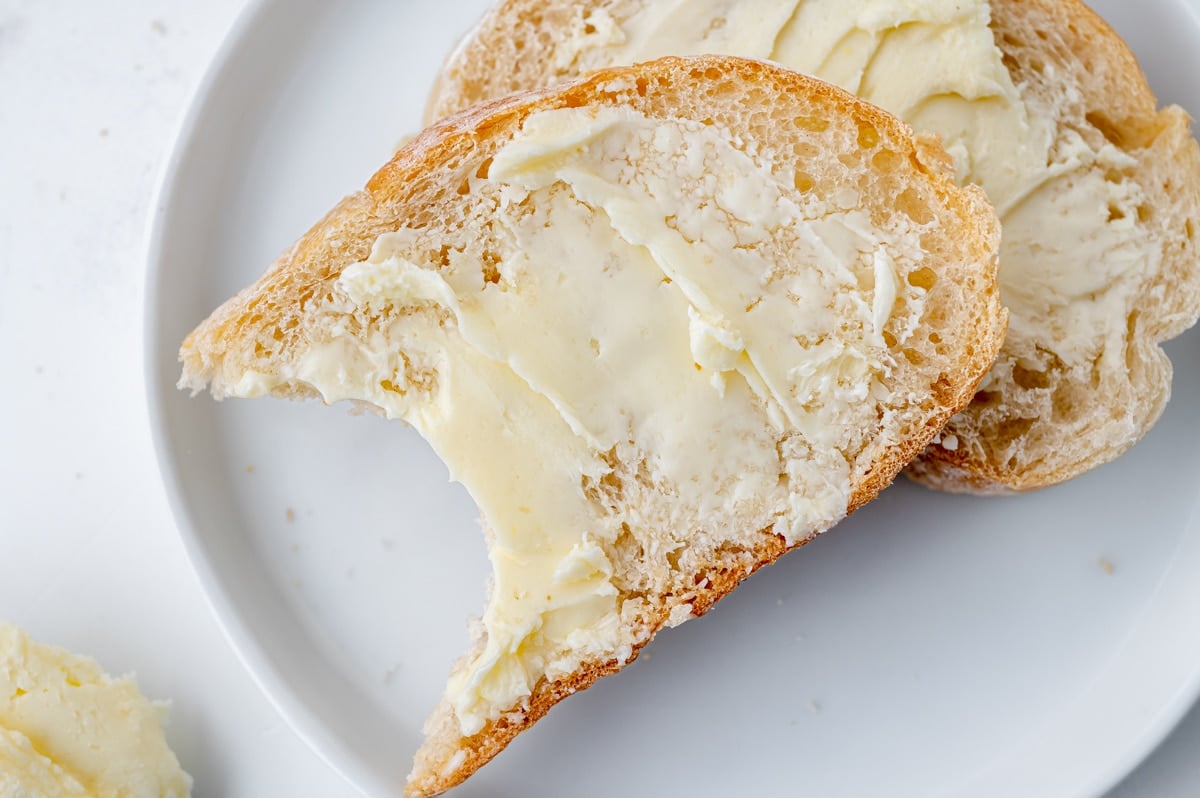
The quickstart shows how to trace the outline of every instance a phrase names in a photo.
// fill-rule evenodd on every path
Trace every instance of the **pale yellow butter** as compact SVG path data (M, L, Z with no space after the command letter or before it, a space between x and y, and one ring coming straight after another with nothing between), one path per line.
M75 778L50 759L34 748L29 738L14 730L0 728L0 798L89 798L89 794Z
M1037 360L1048 350L1068 362L1087 362L1101 356L1103 365L1118 368L1124 352L1125 319L1141 274L1154 272L1163 255L1135 223L1143 192L1133 181L1110 179L1134 163L1109 144L1094 150L1074 131L1057 129L1055 108L1039 107L1013 83L989 26L991 11L987 0L652 0L630 15L596 13L564 40L557 58L581 71L675 55L711 53L768 59L832 82L906 119L916 130L937 133L956 164L959 182L982 185L1003 222L1000 277L1003 299L1012 312L1005 353Z
M111 680L93 660L33 641L15 626L0 624L0 796L45 796L49 798L184 798L190 794L191 780L168 747L162 729L165 707L146 701L130 678Z
M338 282L345 311L424 308L364 337L339 334L310 348L280 380L297 380L316 387L327 401L362 400L416 426L474 498L491 536L494 585L482 622L487 636L482 652L448 686L447 695L467 736L528 696L539 679L568 675L585 662L629 659L637 602L620 602L606 548L637 515L616 517L586 493L612 471L611 459L632 463L643 456L653 477L675 493L679 529L701 522L717 527L751 511L792 543L843 518L850 493L851 467L838 449L863 422L835 414L870 397L887 371L882 335L901 292L890 250L920 259L918 235L886 241L855 208L798 208L791 189L715 129L696 123L654 121L625 108L560 109L534 114L493 159L486 182L512 204L527 199L535 211L515 219L497 216L513 245L498 265L503 288L483 284L477 264L442 271L413 259L419 232L405 229L379 238L368 261L345 268ZM436 386L408 384L399 350L435 366ZM784 271L758 248L786 229L796 267ZM781 460L777 444L786 429L800 434L805 454ZM860 341L828 335L847 316L857 319ZM673 624L689 617L686 606L670 616ZM907 287L907 301L919 306L920 293Z

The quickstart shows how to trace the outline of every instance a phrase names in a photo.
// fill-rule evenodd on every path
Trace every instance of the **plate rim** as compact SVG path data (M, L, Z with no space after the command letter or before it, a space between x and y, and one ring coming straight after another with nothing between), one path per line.
M163 265L171 219L170 209L174 195L181 189L180 176L194 146L198 127L230 78L230 62L258 29L267 11L284 0L245 0L202 73L169 140L169 156L163 161L156 178L143 247L145 269L142 328L146 410L160 479L180 541L214 620L248 676L286 724L316 756L363 796L395 796L396 784L383 780L363 758L327 732L307 704L301 690L294 689L283 677L252 632L245 615L219 577L215 564L184 498L186 490L161 396L165 385L175 386L177 376L163 369L162 344L157 334L165 310L158 300L165 272ZM1196 662L1187 678L1166 692L1166 700L1140 728L1124 736L1119 755L1108 758L1104 766L1080 773L1075 794L1102 796L1116 787L1163 744L1200 698L1200 662ZM1152 601L1175 574L1178 558L1173 557L1148 601ZM1185 2L1182 7L1200 24L1200 11L1195 3ZM1200 530L1200 505L1187 527ZM1128 638L1113 649L1115 657L1129 644ZM1003 768L1010 757L997 759L997 766ZM976 782L974 776L965 782L966 787Z
M363 797L395 795L394 786L380 779L361 757L325 732L299 692L291 688L254 636L245 617L230 594L222 586L214 564L183 499L185 491L160 394L164 385L176 386L177 376L163 371L158 331L164 311L157 299L161 290L171 199L179 187L180 174L197 137L197 129L226 79L232 57L255 31L270 7L279 5L284 0L245 0L215 49L185 105L169 142L169 154L162 164L155 183L143 248L145 269L142 330L144 338L142 356L145 379L144 399L159 475L177 533L210 612L224 638L251 681L292 732L320 760Z

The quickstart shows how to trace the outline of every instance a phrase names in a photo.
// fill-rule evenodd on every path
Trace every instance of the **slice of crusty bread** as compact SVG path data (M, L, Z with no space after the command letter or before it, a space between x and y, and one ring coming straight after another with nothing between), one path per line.
M469 335L444 306L409 301L402 306L358 306L339 278L351 273L370 278L372 247L380 235L405 229L400 245L407 261L471 292L460 300L464 307L499 291L519 294L527 285L589 279L586 257L527 264L513 224L570 195L573 189L561 180L521 193L491 175L495 156L543 114L561 109L618 110L649 121L655 133L618 182L649 175L678 182L679 195L653 199L664 231L686 207L723 205L738 175L710 180L720 162L697 172L677 147L657 145L659 133L704 134L750 159L795 216L775 229L748 233L741 222L725 220L734 236L709 230L725 249L709 250L716 280L732 279L746 251L767 265L755 284L837 285L831 296L787 294L792 311L766 320L783 332L828 316L829 324L793 341L797 349L788 380L807 371L818 351L862 354L856 362L872 364L852 397L838 392L850 385L837 368L831 379L779 400L802 415L817 412L830 445L799 429L759 394L743 422L752 419L770 465L769 487L702 514L686 485L672 483L656 463L672 454L661 441L634 438L608 452L594 452L606 471L581 480L579 499L594 503L612 524L590 534L611 563L621 622L619 646L581 658L569 673L537 678L530 695L494 713L480 731L465 735L452 703L445 701L432 713L407 791L412 795L432 795L461 782L563 698L628 664L660 628L702 614L755 570L802 544L878 494L969 400L1002 343L1006 320L996 279L998 224L981 191L956 187L945 154L891 116L835 88L763 62L698 56L601 71L581 81L483 104L434 125L401 150L357 193L346 198L278 259L260 279L217 310L183 342L181 387L211 390L214 396L320 397L297 364L331 342L373 348L380 371L343 375L358 388L337 395L407 419L413 402L443 403L459 376L448 372L431 343L439 336ZM874 252L858 250L832 265L805 256L804 225L848 215L892 243ZM835 504L826 515L804 515L805 505ZM592 313L588 307L556 309L567 319ZM593 145L583 143L573 152L543 158L578 158ZM833 472L845 472L845 494L833 489ZM894 264L894 275L881 284L880 261ZM607 270L643 268L632 261L606 263ZM811 469L814 463L831 463L830 481ZM585 202L596 226L609 217ZM555 237L555 228L537 223L535 235ZM671 246L699 247L680 233ZM529 340L514 340L511 364ZM458 665L460 675L486 640ZM637 364L616 364L616 378ZM691 464L716 471L721 463Z
M1094 153L1111 145L1132 158L1132 163L1114 171L1111 157L1094 158L1073 173L1081 183L1088 172L1104 175L1113 194L1123 197L1097 225L1125 226L1122 243L1104 252L1098 263L1082 253L1069 267L1079 274L1120 271L1129 247L1140 242L1148 250L1138 267L1115 282L1125 296L1110 309L1091 346L1066 346L1073 316L1087 316L1095 295L1061 305L1024 285L1025 274L1061 266L1039 262L1059 245L1056 240L1021 242L1006 236L1001 251L1001 286L1013 317L1006 345L972 405L949 423L945 435L914 463L907 474L931 486L954 491L1001 493L1034 489L1071 479L1122 454L1146 433L1161 414L1170 395L1171 364L1159 345L1194 324L1200 312L1200 250L1195 237L1200 218L1200 149L1190 135L1188 116L1176 106L1160 111L1135 58L1117 34L1079 0L991 0L991 27L1005 64L1030 111L1052 122L1055 152L1079 136ZM431 119L498 95L551 84L612 62L605 53L625 36L610 30L662 0L499 0L449 58L429 101ZM689 18L687 29L712 34L737 5L716 3L694 6L690 13L712 13L711 24ZM793 0L779 0L778 7L790 15L797 6ZM903 11L919 18L919 4ZM1049 314L1062 322L1042 323ZM643 53L647 58L674 53Z
M1133 201L1112 206L1107 224L1131 224L1150 251L1126 278L1128 294L1119 313L1109 320L1109 339L1097 342L1085 357L1070 359L1055 354L1055 341L1010 338L971 406L948 425L945 436L912 465L908 473L919 481L946 490L997 493L1034 489L1068 480L1123 454L1147 433L1161 415L1171 394L1172 366L1160 345L1195 324L1200 311L1200 147L1190 133L1190 118L1174 105L1161 111L1133 54L1111 27L1079 0L993 0L993 28L1007 66L1030 106L1056 119L1060 140L1077 133L1097 149L1109 144L1132 157L1133 165L1104 176ZM1108 264L1079 262L1078 270L1099 270ZM1026 311L1014 304L1012 313L1044 313L1033 304ZM1001 283L1003 287L1006 257L1018 257L1002 251Z

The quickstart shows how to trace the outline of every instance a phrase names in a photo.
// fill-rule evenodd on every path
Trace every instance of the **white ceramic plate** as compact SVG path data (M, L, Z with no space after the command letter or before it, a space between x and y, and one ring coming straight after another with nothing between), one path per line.
M462 796L670 795L683 793L842 796L1067 796L1100 794L1136 764L1172 727L1197 694L1200 666L1200 335L1192 333L1168 347L1177 369L1176 397L1155 432L1124 459L1065 486L1027 497L990 500L943 496L903 483L818 542L754 577L707 617L663 634L629 670L564 703L461 789ZM196 568L236 648L278 708L319 753L370 796L398 794L425 715L436 701L451 663L467 644L465 617L482 609L487 562L471 503L420 438L402 425L321 406L268 401L216 403L175 392L177 346L186 332L224 298L244 285L342 195L358 187L418 123L428 87L445 53L479 12L481 3L275 0L250 3L199 93L164 183L151 249L148 336L151 406L165 480ZM1200 111L1200 15L1194 2L1097 3L1139 52L1162 98Z

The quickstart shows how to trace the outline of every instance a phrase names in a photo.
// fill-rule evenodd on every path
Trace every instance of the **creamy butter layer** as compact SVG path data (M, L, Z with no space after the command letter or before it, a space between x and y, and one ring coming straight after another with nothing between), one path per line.
M142 697L132 679L111 680L94 660L34 642L13 625L0 624L0 796L87 796L91 798L183 798L190 794L191 781L166 743L162 728L165 708Z
M594 494L620 463L642 463L648 480L669 496L676 529L754 516L793 543L842 519L850 496L851 464L842 452L855 431L877 422L873 403L890 368L884 336L902 289L916 308L920 292L899 279L894 256L920 261L919 231L885 237L854 207L798 207L794 190L714 127L692 122L651 120L625 108L601 107L536 112L494 157L484 182L501 197L490 236L503 242L491 276L453 247L442 269L421 256L420 231L403 229L380 237L367 261L345 268L337 286L347 311L383 318L388 309L407 308L394 323L364 334L340 333L304 352L289 374L248 376L234 393L252 397L290 379L312 385L328 400L364 400L417 427L476 501L490 536L494 583L483 621L487 643L467 668L453 678L446 692L466 736L529 696L539 679L564 677L586 662L627 661L638 601L622 601L607 551L628 526L651 522L631 512L619 517ZM410 365L417 361L435 366L418 378ZM787 435L792 456L781 456L780 441Z
M77 780L50 759L35 749L28 737L14 730L0 728L0 796L7 798L90 798L89 794Z
M1003 300L1012 312L1004 353L1034 369L1045 368L1047 351L1067 362L1088 362L1101 356L1104 366L1118 367L1123 359L1126 311L1142 274L1156 271L1162 251L1138 231L1137 216L1144 192L1119 174L1136 163L1110 144L1094 150L1076 131L1058 131L1055 108L1039 107L1015 86L989 27L991 5L985 0L655 0L627 6L638 10L623 14L621 2L577 18L555 54L561 65L579 71L673 55L712 53L767 59L836 84L906 119L916 130L938 133L956 165L959 181L983 186L1003 223L1000 278Z

